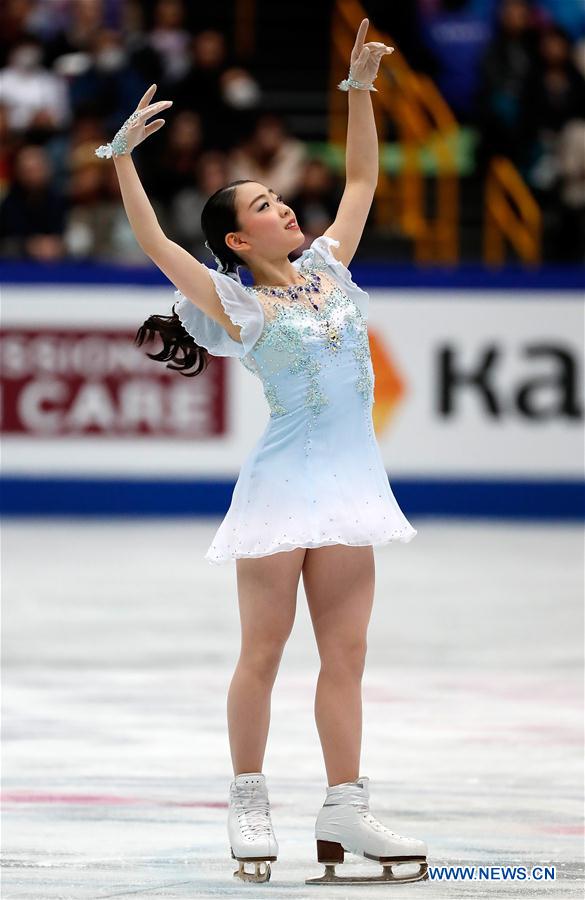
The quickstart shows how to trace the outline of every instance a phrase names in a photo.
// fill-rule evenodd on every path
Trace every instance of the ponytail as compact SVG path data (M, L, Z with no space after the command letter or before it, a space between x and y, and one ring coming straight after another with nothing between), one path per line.
M138 330L135 339L135 344L139 346L153 341L156 333L162 338L163 348L158 354L149 353L145 354L153 360L163 362L173 360L176 364L167 363L167 368L177 371L187 377L193 377L205 371L209 363L209 354L206 348L199 346L192 337L185 329L173 307L173 312L171 316L151 315ZM186 371L194 367L194 371Z

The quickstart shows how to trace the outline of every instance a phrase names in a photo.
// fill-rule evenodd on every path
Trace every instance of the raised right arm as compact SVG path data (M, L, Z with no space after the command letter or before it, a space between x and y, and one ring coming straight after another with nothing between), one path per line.
M207 268L182 247L169 239L162 230L136 170L131 154L113 155L123 202L127 216L137 241L143 250L185 296L207 315L219 323L234 340L240 340L240 327L234 324L225 312Z

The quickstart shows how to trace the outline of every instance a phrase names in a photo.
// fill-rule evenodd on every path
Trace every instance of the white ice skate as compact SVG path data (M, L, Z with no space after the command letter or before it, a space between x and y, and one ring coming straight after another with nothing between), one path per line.
M230 786L228 822L228 831L232 858L239 860L239 868L233 874L245 881L268 882L271 874L270 862L277 860L278 848L271 821L269 801L265 777L263 773L241 773L235 777ZM255 871L251 873L246 871L245 862L255 863ZM262 871L262 862L266 865Z
M363 775L355 781L327 787L326 800L317 817L315 828L318 861L326 866L324 876L305 880L305 884L403 882L428 879L427 846L424 841L400 836L379 822L369 811L369 779ZM335 876L335 865L344 862L344 852L350 852L380 862L383 867L382 873L376 876ZM416 864L419 870L414 874L401 875L392 871L395 866L401 867L408 864Z

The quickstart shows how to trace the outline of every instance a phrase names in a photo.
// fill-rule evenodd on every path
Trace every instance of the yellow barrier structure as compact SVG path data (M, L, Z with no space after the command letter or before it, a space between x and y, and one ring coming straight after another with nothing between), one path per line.
M528 264L535 265L541 262L542 224L542 215L540 209L516 168L510 160L502 156L491 159L485 186L483 259L485 263L491 266L502 266L506 260L506 240L513 247L522 261Z
M457 264L459 257L459 179L455 150L459 126L451 110L431 80L411 68L396 46L393 55L382 57L376 88L374 109L381 145L385 142L389 121L394 124L402 155L400 171L396 179L391 179L382 164L375 197L374 214L377 225L395 229L413 240L416 261L420 263ZM498 158L492 162L486 183L485 194L484 260L491 265L504 264L506 238L524 261L534 263L540 260L541 232L540 211L529 190L510 160ZM346 76L351 52L359 25L366 13L359 0L338 0L332 19L331 60L329 94L329 142L340 147L345 144L347 124L347 98L336 86ZM419 155L423 146L432 148L436 161L435 183L424 177ZM391 36L370 25L367 39L395 46Z
M401 170L395 186L381 166L374 211L377 224L397 227L414 241L416 262L454 264L458 261L459 184L454 149L458 125L456 119L431 80L411 70L399 48L391 56L382 58L376 86L378 90L374 104L379 136L384 140L389 120L393 123L399 138L402 156ZM336 87L347 74L348 63L358 27L366 12L358 0L338 0L332 19L332 56L330 80L329 141L335 144L343 144L346 139L347 117L347 99ZM433 214L429 214L430 199L419 159L421 147L430 143L437 162ZM367 40L380 41L395 46L391 36L370 26Z

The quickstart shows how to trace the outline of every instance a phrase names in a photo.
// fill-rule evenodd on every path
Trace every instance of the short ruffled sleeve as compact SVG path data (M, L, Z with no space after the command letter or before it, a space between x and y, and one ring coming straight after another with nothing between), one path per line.
M204 347L212 354L216 356L242 357L248 354L260 337L264 326L264 312L260 301L252 294L247 292L244 287L228 276L213 269L207 269L226 313L234 324L241 326L241 341L233 340L221 325L201 310L179 290L174 291L177 299L173 307L186 331L192 336L197 344Z
M296 262L303 268L328 269L341 288L357 306L364 318L368 319L369 299L368 293L356 285L348 268L333 255L330 248L340 246L340 241L327 235L321 235L312 242L309 248L305 250Z

